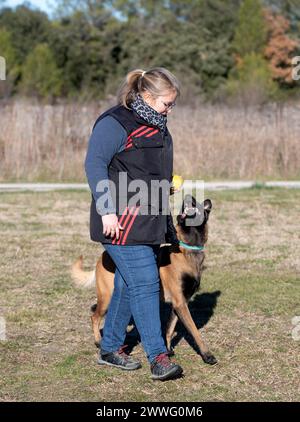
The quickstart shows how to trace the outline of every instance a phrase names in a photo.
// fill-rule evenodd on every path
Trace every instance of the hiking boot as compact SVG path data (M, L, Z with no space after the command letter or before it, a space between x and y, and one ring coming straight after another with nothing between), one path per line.
M125 353L124 349L126 349L128 345L123 345L119 350L115 352L111 352L107 353L104 354L100 352L98 362L98 364L103 365L111 366L119 368L123 370L135 370L141 368L141 364L139 361L135 360L127 354Z
M164 380L176 378L182 374L183 370L178 364L171 362L167 353L163 353L159 355L158 355L151 364L151 367L152 379L156 380L160 380L164 381Z

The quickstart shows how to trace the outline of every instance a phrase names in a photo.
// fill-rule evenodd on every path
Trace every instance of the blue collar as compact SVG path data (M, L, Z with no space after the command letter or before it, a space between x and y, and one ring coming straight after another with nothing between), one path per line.
M179 245L187 249L192 250L196 250L200 251L204 250L204 246L195 246L189 245L186 243L182 241L179 241Z

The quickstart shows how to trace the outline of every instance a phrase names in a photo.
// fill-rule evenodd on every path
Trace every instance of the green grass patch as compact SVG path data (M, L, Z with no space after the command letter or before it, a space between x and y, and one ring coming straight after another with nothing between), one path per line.
M213 206L209 223L209 239L206 249L206 269L203 274L201 288L189 305L197 326L202 332L219 362L218 366L212 367L205 365L193 346L192 340L180 323L174 341L176 360L184 367L185 377L168 383L156 383L151 380L149 366L140 343L134 348L134 356L142 361L143 367L135 372L125 373L117 369L99 366L90 323L90 306L95 303L96 295L94 290L78 290L72 284L69 273L70 264L83 253L85 268L92 269L101 252L100 246L89 240L89 222L90 192L84 191L0 193L1 226L0 316L6 318L7 340L0 343L0 401L141 401L145 402L208 401L300 401L298 365L300 343L292 338L292 318L300 314L300 255L299 234L300 190L266 188L260 184L251 189L205 192L205 197L212 200Z

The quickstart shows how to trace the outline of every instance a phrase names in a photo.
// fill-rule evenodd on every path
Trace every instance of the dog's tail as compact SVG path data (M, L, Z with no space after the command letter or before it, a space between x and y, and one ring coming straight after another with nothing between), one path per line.
M83 268L83 256L81 255L73 264L71 268L71 277L75 285L80 288L87 288L91 287L95 284L96 278L95 270L91 271L84 271Z

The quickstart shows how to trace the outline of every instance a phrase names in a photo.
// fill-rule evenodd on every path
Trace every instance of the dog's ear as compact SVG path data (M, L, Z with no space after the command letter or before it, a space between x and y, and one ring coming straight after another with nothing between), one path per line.
M204 202L204 210L206 210L209 214L212 208L212 203L210 199L205 199Z

